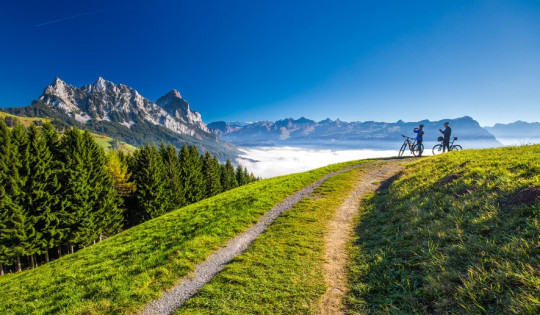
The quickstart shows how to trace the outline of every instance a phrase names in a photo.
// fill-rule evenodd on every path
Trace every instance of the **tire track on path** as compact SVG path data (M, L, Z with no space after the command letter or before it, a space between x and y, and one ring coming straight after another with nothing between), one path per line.
M366 194L374 191L380 187L382 182L393 176L403 169L404 160L397 160L384 163L371 164L365 171L358 183L349 196L337 210L333 218L328 225L328 231L325 236L325 255L326 261L323 267L323 272L326 283L328 287L320 302L319 308L320 314L345 314L343 300L347 293L347 261L348 257L347 248L347 243L351 238L354 228L354 219L358 213L361 201Z
M229 241L227 245L219 249L211 255L203 262L197 265L194 271L186 276L180 279L179 284L168 291L160 298L149 303L139 314L168 314L177 309L186 301L198 292L202 286L208 282L239 254L243 253L256 238L278 217L284 212L290 209L299 201L303 198L309 195L319 186L331 177L353 169L382 162L369 162L348 167L336 172L330 173L309 186L306 187L283 201L261 217L257 223L244 232Z

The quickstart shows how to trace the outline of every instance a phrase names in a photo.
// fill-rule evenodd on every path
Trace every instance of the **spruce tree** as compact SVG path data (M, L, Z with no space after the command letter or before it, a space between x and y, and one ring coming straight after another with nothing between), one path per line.
M93 187L90 186L91 178L91 171L88 164L89 152L80 130L74 128L66 131L62 141L61 149L65 166L62 178L62 195L63 201L66 206L65 217L61 220L63 228L66 230L66 240L72 253L75 245L86 246L98 237L95 223L96 219L93 209L93 198L92 193Z
M207 151L204 156L203 161L203 174L205 178L206 186L206 196L210 197L220 193L222 189L221 185L220 170L220 166L216 156L213 156Z
M184 195L181 178L181 174L180 161L178 156L176 152L176 148L170 144L166 146L161 142L160 149L160 153L162 157L164 165L168 179L167 191L168 191L171 208L169 211L183 206L185 203L184 199Z
M184 188L184 194L186 203L189 204L202 200L205 196L206 189L202 171L202 161L196 147L191 145L188 148L184 145L180 151L180 157L181 177Z
M92 187L90 200L92 208L93 217L95 218L94 224L100 240L105 236L110 236L118 233L122 226L123 218L122 210L120 209L121 199L114 188L111 176L106 167L107 160L103 149L96 142L88 130L85 130L82 135L84 144L88 153L86 163L87 167L90 171L89 182L90 187Z
M15 258L17 271L21 271L20 257L31 252L27 241L28 235L32 235L34 231L32 226L27 220L27 214L19 202L23 196L21 188L23 183L20 178L19 173L21 166L19 159L17 144L13 139L13 135L6 126L3 121L0 121L0 184L0 221L0 264L5 263L11 263ZM26 139L26 132L20 125L18 128L20 142L24 144Z
M221 176L221 180L223 191L225 191L238 187L238 183L236 179L234 166L233 166L231 162L227 159L225 164L223 166L222 164Z
M42 129L41 127L41 132L43 136L44 137L50 152L52 153L53 159L53 160L57 162L61 159L61 145L59 135L55 130L53 125L47 122L48 123L44 123Z
M2 264L12 264L15 258L16 268L19 273L22 269L20 259L21 256L27 255L31 254L28 250L28 235L33 234L33 230L22 207L13 202L10 195L6 191L5 186L0 186L0 273L3 273Z
M134 152L130 168L133 178L137 185L134 196L135 206L129 210L129 222L134 225L162 215L169 209L168 196L166 189L168 181L162 159L155 145L150 146L147 142L146 144Z
M244 170L241 165L238 165L235 172L235 177L239 186L241 186L247 184L248 178L246 178L244 171Z
M32 247L37 254L45 254L48 261L48 250L59 244L59 241L63 238L63 234L60 228L60 218L63 211L62 204L59 197L60 189L57 174L54 169L53 157L49 150L45 139L37 128L33 125L27 130L28 140L28 168L29 172L22 188L24 194L23 203L21 204L28 213L28 220L34 226L35 232L28 240Z

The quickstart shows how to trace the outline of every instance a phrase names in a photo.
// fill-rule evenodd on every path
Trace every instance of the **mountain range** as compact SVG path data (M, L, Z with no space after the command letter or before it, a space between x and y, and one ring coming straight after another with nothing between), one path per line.
M149 142L158 143L162 141L179 147L184 143L196 145L200 150L209 151L222 159L227 158L233 158L238 154L235 147L223 141L208 129L198 112L191 110L188 102L183 99L177 90L172 90L154 102L142 96L134 89L122 84L115 84L100 77L94 83L78 88L56 78L52 84L46 87L42 95L29 106L16 108L9 108L5 110L11 114L33 117L48 117L55 118L56 123L85 128L97 133L104 134L137 146Z
M489 132L496 136L498 140L505 144L511 144L516 145L536 143L540 143L540 123L536 122L529 123L522 121L518 121L508 124L502 124L498 123L491 127L485 127Z
M436 121L423 120L416 122L410 122L398 121L393 123L369 121L363 122L348 122L337 120L326 119L318 122L304 117L297 119L288 118L273 122L269 121L263 121L245 124L229 123L221 121L208 124L208 126L215 134L232 143L239 146L290 146L313 147L365 148L382 149L395 147L395 143L404 141L401 134L414 137L413 129L420 124L424 124L425 131L424 142L437 142L437 137L441 135L438 128L443 128L443 122L449 122L453 132L453 136L457 136L459 140L473 147L492 147L501 145L493 134L483 128L471 117L466 116L461 118Z
M56 77L53 83L45 88L41 96L29 106L4 109L9 113L21 116L36 117L51 117L59 128L76 126L138 146L146 142L155 143L165 142L180 147L183 143L196 145L201 151L209 151L223 160L227 158L234 160L240 152L235 146L247 147L256 146L294 146L303 147L393 149L403 140L401 134L414 137L413 129L420 124L425 124L424 142L426 147L431 146L435 143L444 122L449 122L459 143L469 148L495 147L503 144L515 144L540 142L540 123L528 123L519 121L511 124L497 124L492 127L483 127L471 117L465 116L460 118L435 121L423 120L415 122L405 122L401 120L393 123L369 121L361 122L357 121L349 122L328 119L316 121L302 117L298 119L288 118L276 121L240 122L230 122L218 121L206 125L198 112L191 110L188 103L177 90L172 90L154 102L142 96L134 89L128 86L111 82L99 77L94 83L77 88ZM499 139L518 139L518 143L509 143Z

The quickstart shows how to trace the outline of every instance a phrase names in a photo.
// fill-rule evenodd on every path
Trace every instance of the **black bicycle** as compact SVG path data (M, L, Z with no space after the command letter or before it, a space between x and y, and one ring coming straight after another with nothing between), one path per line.
M439 154L443 152L443 144L444 138L442 137L438 137L437 141L441 141L441 143L434 146L432 150L433 155L435 155ZM449 150L447 151L458 151L462 150L462 147L459 145L454 145L454 141L458 139L457 137L453 137L453 139L451 143L449 143Z
M407 137L409 136L402 135L405 139L398 153L398 156L402 157L404 153L407 147L408 147L411 153L415 156L420 156L424 150L424 148L423 144L418 145L415 138Z

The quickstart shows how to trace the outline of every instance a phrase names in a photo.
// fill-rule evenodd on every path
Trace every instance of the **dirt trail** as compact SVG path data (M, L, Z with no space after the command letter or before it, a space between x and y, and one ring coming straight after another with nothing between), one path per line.
M347 292L347 280L346 267L348 255L346 246L352 235L354 226L354 218L358 212L361 200L367 193L375 191L380 186L383 181L388 179L403 169L403 164L408 161L402 160L395 160L393 161L383 162L369 165L364 168L364 172L358 182L354 189L349 196L336 212L333 219L329 222L328 231L325 236L325 255L326 261L323 267L323 272L328 289L322 298L320 304L320 314L344 314L343 300Z

